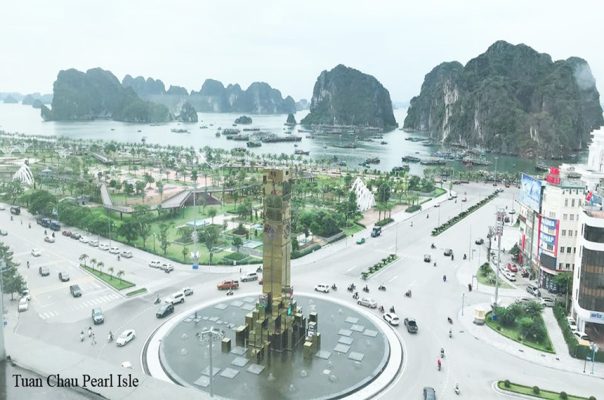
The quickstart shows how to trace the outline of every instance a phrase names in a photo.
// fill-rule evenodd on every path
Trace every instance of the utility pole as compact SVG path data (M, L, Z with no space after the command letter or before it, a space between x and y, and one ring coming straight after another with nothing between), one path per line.
M496 232L498 244L497 268L496 273L495 301L495 306L499 305L498 304L499 280L500 271L501 253L501 239L503 232L503 228L505 216L505 209L498 209L496 213Z
M3 273L5 266L4 260L0 259L0 361L5 360L6 356L4 337L4 330L6 326L5 316L4 309L4 301L3 303L4 298L3 277Z

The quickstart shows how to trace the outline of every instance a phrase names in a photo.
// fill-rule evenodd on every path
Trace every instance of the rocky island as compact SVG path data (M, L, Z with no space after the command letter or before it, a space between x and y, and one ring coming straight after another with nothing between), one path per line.
M315 84L311 101L310 112L300 123L304 125L313 125L317 124L330 125L348 125L377 128L384 130L395 128L397 124L394 118L392 104L389 93L376 78L344 65L338 65L330 71L322 71Z
M555 61L547 54L538 52L523 44L513 45L504 41L498 41L489 47L486 52L471 60L464 66L458 62L445 62L437 66L426 75L419 95L412 99L404 123L404 129L427 132L434 141L473 147L481 147L495 152L532 157L538 156L559 157L586 147L591 130L604 124L598 92L588 64L585 60L576 57Z
M123 87L119 80L109 71L97 68L83 72L73 69L61 70L53 86L53 97L51 109L43 105L41 109L41 114L44 120L67 121L93 120L100 118L126 122L145 123L165 122L171 120L172 116L166 106L142 100L131 88Z
M198 117L197 113L195 109L189 102L186 102L182 105L180 113L177 118L179 121L187 123L194 123L198 122Z
M243 115L235 119L234 123L237 124L250 124L253 122L251 117Z

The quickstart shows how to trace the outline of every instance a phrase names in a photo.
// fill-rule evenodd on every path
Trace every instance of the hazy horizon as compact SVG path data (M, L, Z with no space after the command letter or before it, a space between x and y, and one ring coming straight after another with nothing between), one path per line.
M444 61L458 61L464 64L484 51L496 40L505 40L514 44L523 43L540 52L551 54L553 60L577 56L587 60L597 83L604 81L604 54L600 50L602 3L593 1L582 2L580 7L570 8L567 2L553 1L485 3L478 0L455 2L428 0L420 4L396 1L331 1L327 3L313 0L300 4L271 0L259 4L240 1L206 3L177 0L169 3L137 0L127 2L58 0L54 2L34 1L6 4L0 18L0 54L4 55L0 68L0 92L52 93L52 85L59 70L71 68L82 70L97 67L112 71L120 80L127 74L161 79L167 87L175 85L198 91L206 78L218 79L225 85L239 83L244 89L255 81L263 81L295 99L310 99L315 81L320 72L343 64L374 76L389 90L393 101L406 102L418 93L425 75L434 67Z

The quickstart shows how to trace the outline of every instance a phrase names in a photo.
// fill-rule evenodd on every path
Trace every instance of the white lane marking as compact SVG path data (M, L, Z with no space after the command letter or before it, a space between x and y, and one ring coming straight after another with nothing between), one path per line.
M398 278L398 275L395 276L389 280L387 281L390 282L391 282Z
M357 268L357 266L354 266L350 267L350 268L345 271L348 272L349 272L356 268Z

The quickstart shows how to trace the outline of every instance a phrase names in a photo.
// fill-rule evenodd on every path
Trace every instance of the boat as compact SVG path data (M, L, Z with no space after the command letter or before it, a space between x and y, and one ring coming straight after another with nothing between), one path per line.
M538 162L537 162L535 166L535 170L540 171L547 172L549 169L547 165L544 162L540 161Z
M238 129L234 129L229 128L222 130L222 134L226 136L232 135L236 135L240 133L240 130Z
M244 128L243 130L244 132L249 131L260 131L260 128Z
M420 164L423 165L445 165L446 163L445 161L440 159L434 158L428 158L426 159L420 160Z
M288 142L297 142L301 141L302 138L298 136L291 135L285 136L278 136L273 134L262 138L262 142L267 143Z
M385 141L381 141L380 144L382 145L386 145L389 143Z
M142 132L142 130L138 129L140 130L137 130L138 133Z
M350 149L354 149L357 147L356 144L357 143L349 143L345 144L339 144L333 145L333 147L340 148Z
M258 141L254 140L253 140L246 142L247 147L253 148L257 147L261 147L262 145L262 143Z
M308 155L311 153L308 151L303 150L299 149L296 149L294 153L294 154L299 155Z
M377 157L372 157L374 158L369 158L364 161L364 164L378 164L382 161Z
M170 130L172 131L170 132L177 133L190 133L188 129L180 128L174 128Z
M420 158L412 156L403 156L402 159L403 162L411 162L416 163L414 162L419 162L421 161Z
M463 164L467 166L486 166L491 165L491 162L487 160L468 157L464 157L462 160Z
M306 135L305 138L309 139L313 139L315 138L311 133L310 135Z
M208 129L208 126L204 125L203 125L199 127L201 128L199 129Z
M221 136L220 132L216 132L215 135L216 137L220 137Z

